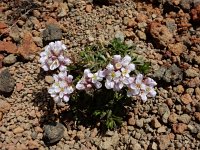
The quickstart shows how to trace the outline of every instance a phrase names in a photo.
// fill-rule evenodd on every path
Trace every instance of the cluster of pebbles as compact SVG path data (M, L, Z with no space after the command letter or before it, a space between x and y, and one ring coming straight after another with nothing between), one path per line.
M169 150L182 149L180 150L200 149L200 0L151 0L147 1L121 0L14 0L12 1L2 0L0 10L0 149L5 150L26 150L30 149L73 150L110 150L114 149L119 150L165 149ZM133 107L119 129L112 131L108 131L103 135L99 134L99 130L96 128L85 127L84 125L77 125L73 122L67 121L68 124L60 123L59 116L60 111L68 108L67 104L64 106L55 106L47 92L48 87L54 82L50 74L45 73L40 67L39 61L39 54L43 49L43 47L51 41L62 40L67 46L71 50L83 49L86 45L91 45L95 43L107 43L115 37L119 37L125 41L128 45L136 45L135 52L151 62L151 70L148 75L156 80L158 84L157 89L157 96L144 103L140 101L133 102Z

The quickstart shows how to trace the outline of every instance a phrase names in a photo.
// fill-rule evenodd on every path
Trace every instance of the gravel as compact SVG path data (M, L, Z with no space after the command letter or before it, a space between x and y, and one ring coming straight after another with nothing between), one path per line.
M36 0L28 2L19 0L18 3L8 2L3 0L0 21L0 36L0 132L0 149L4 150L9 149L33 149L50 150L69 149L73 150L80 149L88 149L123 150L130 149L134 150L147 149L200 149L200 127L199 123L200 119L200 92L199 88L200 84L199 67L200 63L199 48L199 33L200 29L198 16L200 5L199 1L185 0L175 1L165 0L150 0L149 3L129 0L108 1L107 5L95 3L89 0L69 0L64 2L61 0L45 0L42 2ZM61 40L66 44L68 49L72 51L77 50L81 50L87 45L91 45L94 43L109 43L114 37L119 38L130 46L137 46L134 52L150 62L151 62L151 68L148 76L153 77L158 83L157 90L157 97L151 98L145 103L138 100L133 101L132 107L127 108L128 114L124 120L122 126L113 131L108 131L103 134L100 133L99 126L92 127L79 124L68 117L64 112L70 108L68 105L55 106L47 91L49 87L53 83L52 72L46 73L40 69L39 58L39 54L48 42L57 40ZM31 10L27 14L21 15L27 10ZM52 127L52 123L53 121L56 125ZM14 20L18 20L17 24Z

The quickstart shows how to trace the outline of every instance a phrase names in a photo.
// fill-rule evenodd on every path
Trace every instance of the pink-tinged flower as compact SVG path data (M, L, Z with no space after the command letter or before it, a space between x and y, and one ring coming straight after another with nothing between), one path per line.
M42 67L45 71L52 70L54 70L58 68L61 70L59 71L66 71L66 66L70 65L72 63L70 59L69 58L65 56L66 51L66 47L61 41L57 41L55 42L51 42L45 47L45 51L41 52L40 57L39 63L40 62L42 66Z
M155 97L156 95L156 91L154 90L154 86L157 84L153 79L149 78L143 79L143 75L142 74L138 74L135 79L135 80L132 79L129 81L127 95L128 97L137 96L137 95L141 97L141 99L145 102L147 101L147 97Z
M48 91L53 98L56 103L59 103L63 101L68 102L70 97L70 94L73 93L74 89L72 84L73 82L73 76L71 75L67 75L67 72L61 72L57 75L53 75L55 83L54 81L54 83L49 89Z
M100 81L102 81L104 76L105 76L103 71L99 70L99 71L93 74L89 69L85 69L84 72L84 74L80 81L79 80L76 86L77 89L80 90L87 90L85 91L92 89L94 87L98 89L102 87L102 85Z

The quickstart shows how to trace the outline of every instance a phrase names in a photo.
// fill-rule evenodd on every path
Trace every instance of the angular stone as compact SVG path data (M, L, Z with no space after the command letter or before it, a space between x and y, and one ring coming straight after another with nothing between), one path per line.
M155 46L159 48L160 47L166 47L166 46L174 41L173 36L173 35L166 26L165 26L161 24L156 22L152 22L149 27L149 31L151 35L154 40L154 42Z
M15 82L15 81L9 72L8 69L5 69L1 71L0 74L0 95L1 93L3 94L10 93L14 90Z
M51 123L50 123L46 125L44 125L44 139L47 144L52 144L59 141L63 138L64 134L64 132L65 128L63 124L55 122Z
M192 102L193 101L190 95L189 94L185 94L181 96L181 101L185 104L187 105L188 104Z
M18 53L20 53L25 59L29 59L29 57L36 54L36 53L39 49L36 45L33 40L32 34L30 32L26 31L24 34L23 41L22 39L22 44L20 45L18 49Z
M0 41L0 51L6 51L7 53L11 53L15 54L19 53L17 51L17 46L13 43L12 42Z
M17 61L17 57L13 54L11 54L9 55L3 59L3 63L9 65L13 64Z
M62 36L62 30L59 28L60 27L54 24L50 24L48 25L47 25L45 30L43 32L43 38L44 42L49 42L57 40L61 40Z
M174 132L174 133L178 133L181 134L187 129L187 125L183 123L177 123L179 124L174 124L173 123L172 128Z

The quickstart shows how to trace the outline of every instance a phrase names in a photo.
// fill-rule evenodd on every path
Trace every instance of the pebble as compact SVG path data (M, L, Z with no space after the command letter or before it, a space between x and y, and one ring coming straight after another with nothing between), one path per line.
M143 119L140 119L136 120L136 125L141 128L143 127Z
M24 132L24 129L22 127L18 127L14 129L13 132L14 133L16 134Z
M190 68L185 71L186 76L191 78L198 77L199 76L199 72L198 72L194 69Z
M50 84L54 83L54 78L51 76L47 75L46 77L45 75L45 81Z
M4 113L10 110L11 106L9 103L4 100L1 100L0 98L0 112Z
M179 124L174 124L173 123L172 128L174 132L174 133L178 133L181 134L187 129L187 125L183 123L177 123Z
M153 127L156 128L162 127L161 126L161 125L159 121L158 122L157 118L154 118L151 122Z
M31 150L38 149L39 148L39 144L35 141L31 140L28 142L28 148Z
M3 114L0 110L0 122L3 118Z
M85 9L87 13L91 13L92 11L92 5L86 5L86 9Z
M181 123L189 124L189 123L191 119L191 118L188 114L184 114L178 117L178 121L183 122Z
M181 96L181 101L185 104L187 105L188 104L192 102L193 101L190 95L189 94L185 94Z

